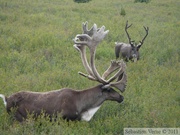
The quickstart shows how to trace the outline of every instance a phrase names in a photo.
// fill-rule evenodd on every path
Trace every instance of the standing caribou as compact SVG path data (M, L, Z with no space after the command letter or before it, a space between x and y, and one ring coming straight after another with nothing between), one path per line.
M145 32L146 30L146 35L144 37L140 42L139 40L139 44L137 44L136 46L135 41L132 41L128 33L127 29L131 27L132 25L133 24L129 25L128 26L128 21L126 22L125 31L126 33L129 41L128 45L127 43L119 42L115 42L115 51L116 59L120 57L118 56L121 55L121 57L125 59L125 61L129 62L128 61L130 60L134 62L137 62L135 61L139 60L140 56L139 51L140 47L143 45L144 41L146 38L148 34L149 28L144 26Z
M105 38L109 31L107 29L105 32L105 27L97 28L96 24L93 25L89 31L88 28L88 24L86 21L83 25L83 34L79 34L75 36L74 43L74 47L80 52L81 56L82 62L88 74L85 74L79 71L79 74L91 80L99 82L99 85L88 89L82 90L75 90L68 88L64 88L59 90L55 90L46 92L30 92L26 91L18 92L8 97L7 97L2 94L0 96L3 100L5 106L8 113L15 107L14 118L20 122L26 119L28 114L33 114L36 119L40 115L42 111L45 113L45 116L49 116L51 120L53 116L57 116L59 112L63 118L67 120L82 120L89 121L101 106L103 102L107 100L116 101L120 104L123 100L123 96L113 89L113 87L116 88L122 92L124 92L126 87L127 80L126 71L125 73L126 66L123 61L112 61L109 67L101 77L98 72L95 65L95 58L96 48L99 43ZM90 51L90 62L88 62L86 55L86 46ZM111 75L114 71L115 73Z

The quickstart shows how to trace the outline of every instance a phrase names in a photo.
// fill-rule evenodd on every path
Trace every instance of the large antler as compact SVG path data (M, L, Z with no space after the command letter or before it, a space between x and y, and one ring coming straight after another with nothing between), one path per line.
M150 27L147 27L143 26L146 32L146 34L142 40L138 42L140 42L141 43L137 46L139 46L143 45L144 41L146 38L148 34L149 28Z
M81 55L82 62L88 74L85 74L81 72L79 72L79 74L90 79L90 80L94 80L104 84L104 87L111 87L109 86L115 87L122 91L122 93L125 89L127 78L126 79L125 67L125 63L122 61L112 61L110 67L106 70L102 76L101 77L97 70L95 64L95 58L96 48L99 43L104 39L107 34L108 34L109 30L106 30L105 32L105 26L100 27L102 28L97 28L97 25L95 24L90 28L92 29L88 30L87 25L89 23L85 22L87 23L83 23L83 34L77 34L74 40L75 45L74 46L76 49L80 51ZM90 63L89 65L87 59L86 54L86 50L85 46L87 46L89 48L90 52ZM116 69L120 69L114 75L107 80L106 79L107 77L115 71L118 70ZM117 78L118 78L116 82L112 82ZM123 73L123 77L121 76Z
M81 55L82 62L86 70L89 75L87 76L89 79L96 80L94 77L94 75L91 68L90 67L87 61L86 53L86 49L85 45L87 44L80 44L82 45L75 44L74 47L78 50L80 51ZM87 26L88 28L88 23L86 22L82 24L83 30L83 34L88 34L86 35L92 36L93 34L93 28L92 26L90 30L88 30ZM76 38L75 37L74 42L78 40L83 41L87 40L86 39L82 37L78 37L80 38ZM84 75L83 73L79 72L79 74Z
M125 28L125 31L127 35L129 42L130 46L131 45L133 41L131 41L131 39L127 30L129 28L133 25L132 24L128 25L128 20L127 20Z

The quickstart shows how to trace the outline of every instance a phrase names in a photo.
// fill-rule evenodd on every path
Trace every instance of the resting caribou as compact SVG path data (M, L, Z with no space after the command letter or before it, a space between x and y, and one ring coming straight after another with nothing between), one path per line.
M130 60L136 62L138 59L139 61L140 56L139 51L140 47L143 45L144 41L146 38L148 34L149 28L144 26L145 32L146 30L146 35L144 37L140 42L139 40L139 44L136 44L135 41L132 41L128 33L127 29L133 25L131 24L132 25L128 25L128 21L126 22L125 31L126 33L129 41L128 45L127 43L119 42L115 42L115 51L116 59L120 57L118 56L121 55L121 57L125 59L125 61L129 62L128 61Z
M87 22L83 24L83 34L79 34L75 36L74 43L74 47L80 52L81 56L82 62L88 74L85 74L79 71L79 74L91 80L99 82L99 85L88 89L82 90L75 90L68 88L64 88L59 90L55 90L46 92L30 92L26 91L18 92L8 97L7 97L2 94L0 96L3 100L5 106L8 113L11 112L11 108L16 108L14 114L15 119L21 122L27 118L27 114L33 114L35 118L41 114L42 110L45 114L51 118L59 113L64 119L71 120L82 120L89 121L101 106L103 102L107 100L116 101L120 103L123 101L123 96L113 89L113 87L123 92L125 91L127 80L126 71L125 73L126 66L123 61L112 61L109 67L102 76L98 73L95 65L95 54L97 45L102 41L109 31L107 29L105 32L105 27L97 28L97 25L95 23L89 31ZM90 62L88 62L86 55L86 47L90 48ZM113 74L111 73L116 72Z

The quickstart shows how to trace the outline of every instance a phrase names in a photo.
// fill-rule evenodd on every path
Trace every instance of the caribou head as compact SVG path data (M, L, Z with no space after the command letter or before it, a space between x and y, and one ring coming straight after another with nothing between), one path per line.
M116 58L120 58L119 57L120 54L122 58L123 57L126 61L132 60L131 61L137 62L135 61L139 60L140 56L139 51L140 47L143 45L144 41L146 38L148 34L149 28L144 26L144 28L146 32L146 33L142 40L141 41L140 40L138 44L134 43L136 42L132 40L131 39L128 33L127 29L131 27L132 25L133 24L128 25L128 21L126 22L125 31L126 32L128 39L129 43L128 44L120 42L115 42L115 52Z
M116 102L120 103L124 100L123 96L118 93L114 88L116 88L122 92L125 91L127 79L125 70L127 65L122 61L111 61L109 68L105 71L102 77L98 72L95 65L95 54L97 45L102 41L109 31L107 29L105 32L105 27L97 28L97 25L95 23L89 31L87 27L87 22L83 24L83 34L79 34L75 36L74 43L74 47L80 52L81 56L82 62L87 72L87 74L79 72L79 74L91 80L99 82L97 86L90 88L82 90L74 90L69 88L65 88L58 90L54 90L46 92L33 92L23 91L15 93L8 97L2 94L0 96L3 100L5 106L8 113L11 112L11 108L16 108L14 115L15 119L21 122L22 121L27 118L27 114L34 114L35 118L39 116L43 110L45 116L49 116L51 120L54 116L56 117L60 113L63 118L69 120L82 120L89 121L101 106L105 100L118 101ZM86 55L86 46L90 51L90 62L88 62ZM113 71L115 73L112 75Z

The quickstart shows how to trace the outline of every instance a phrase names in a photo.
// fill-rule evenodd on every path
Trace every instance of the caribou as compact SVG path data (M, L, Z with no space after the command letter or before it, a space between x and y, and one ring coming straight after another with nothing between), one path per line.
M117 59L121 56L127 63L130 60L134 62L135 62L140 59L140 57L139 50L142 45L143 45L144 41L146 38L148 34L149 28L144 26L145 32L146 30L146 35L144 37L140 42L139 40L139 44L136 44L135 41L132 41L128 33L127 29L131 27L132 25L133 24L128 25L128 21L127 20L125 27L125 31L127 35L129 43L127 44L128 43L119 42L115 42L115 51L116 59Z
M74 120L81 120L90 121L91 119L104 102L108 100L113 101L120 103L125 99L118 91L124 92L126 88L127 78L126 71L126 65L123 60L114 60L110 62L110 65L101 76L98 72L95 65L95 54L97 45L104 39L107 34L108 34L109 30L105 30L105 25L98 29L96 24L93 25L89 31L88 28L88 22L84 22L82 26L83 26L83 34L77 34L73 40L75 49L77 49L80 53L81 59L84 66L87 72L87 74L80 72L78 73L92 81L96 81L98 82L97 86L90 88L82 90L76 90L69 88L65 88L57 90L54 90L46 92L40 92L22 91L15 93L8 97L2 94L0 96L3 99L6 110L9 113L13 113L15 121L23 122L28 118L28 114L32 114L35 119L42 114L42 110L46 117L47 116L51 118L51 119L60 115L64 119L73 121ZM90 55L87 55L91 58L89 60L87 59L86 48L89 48ZM11 111L15 110L14 112Z

